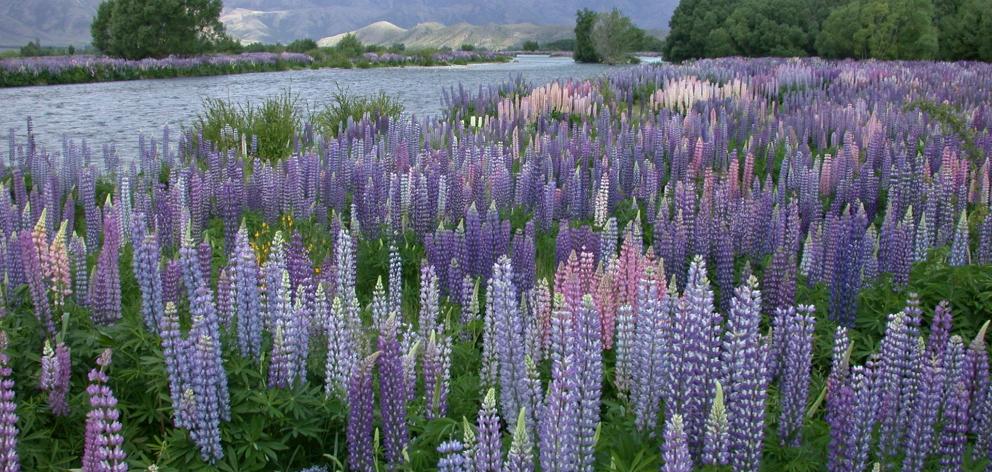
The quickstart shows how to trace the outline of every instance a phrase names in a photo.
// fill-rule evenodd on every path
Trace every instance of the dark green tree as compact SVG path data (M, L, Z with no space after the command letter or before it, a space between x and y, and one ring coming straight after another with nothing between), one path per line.
M935 21L938 31L939 54L941 59L956 60L973 60L992 61L992 0L962 0L958 2L935 2L936 12Z
M723 26L710 35L707 52L710 56L725 55L732 50L734 54L749 56L804 56L815 53L816 22L811 3L807 0L744 0L734 10ZM730 41L726 46L719 44L720 41Z
M98 9L91 28L94 45L105 53L130 59L196 54L208 51L215 42L224 37L224 30L219 18L222 6L221 0L106 0Z
M523 42L522 49L525 51L531 51L529 52L537 51L540 47L537 41L530 40Z
M732 0L682 0L676 8L669 23L669 32L665 42L664 57L671 61L678 62L695 58L720 56L737 49L729 41L729 33L714 31L723 27L727 18L731 13L736 2Z
M856 0L834 10L824 23L816 44L817 51L824 57L837 58L921 59L933 59L938 57L938 47L937 32L933 20L934 9L932 0Z
M611 64L630 62L630 54L643 40L644 33L640 29L633 25L632 21L617 9L613 9L610 13L601 14L597 15L592 34L593 46L597 57L603 62Z
M596 22L597 13L588 9L582 9L577 12L577 17L575 29L576 41L575 39L574 59L578 62L594 63L599 62L599 58L596 53L592 37L593 28Z

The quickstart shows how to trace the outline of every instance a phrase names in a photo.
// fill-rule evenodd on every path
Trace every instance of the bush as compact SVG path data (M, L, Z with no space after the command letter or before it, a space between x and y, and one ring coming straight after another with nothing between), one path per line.
M389 96L383 91L371 96L360 96L350 95L346 90L339 88L332 98L332 102L326 106L320 111L313 115L311 122L320 133L326 136L336 136L342 125L350 120L357 121L367 116L374 120L384 117L396 118L402 113L403 107L398 98Z
M347 34L338 42L335 48L337 50L347 57L352 58L362 55L365 51L364 45L362 43L354 34Z
M302 122L297 99L289 90L279 95L264 99L260 105L255 105L248 101L242 104L236 104L226 100L209 98L204 100L203 112L197 117L196 129L203 139L215 143L220 150L236 149L240 153L246 152L241 147L241 135L248 144L254 138L258 140L255 155L265 160L275 161L289 156L293 150L293 139Z
M292 42L286 46L286 50L292 52L301 53L305 53L309 51L317 49L318 47L317 43L312 39L307 38L305 39L299 39Z
M530 40L523 42L522 50L527 51L536 51L539 49L539 45L536 41Z

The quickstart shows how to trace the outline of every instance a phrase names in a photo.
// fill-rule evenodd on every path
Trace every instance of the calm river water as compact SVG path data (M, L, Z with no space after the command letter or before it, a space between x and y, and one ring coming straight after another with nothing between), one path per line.
M563 77L587 78L604 74L608 68L601 65L576 64L571 58L523 56L511 63L428 68L323 69L175 79L116 82L0 89L0 136L7 137L9 129L15 128L18 135L23 136L29 116L41 144L53 151L60 151L63 135L75 140L85 139L96 148L105 143L115 143L125 159L136 149L139 131L158 137L165 126L175 129L191 123L200 111L205 98L221 98L243 102L277 94L288 89L311 104L325 103L340 86L355 94L372 94L381 90L400 99L406 111L420 116L440 112L442 90L461 83L469 90L476 90L480 85L499 83L519 74L533 83L544 83Z

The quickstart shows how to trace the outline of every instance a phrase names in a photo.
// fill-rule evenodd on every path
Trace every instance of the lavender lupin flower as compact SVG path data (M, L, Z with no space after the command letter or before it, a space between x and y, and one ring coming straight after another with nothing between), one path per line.
M590 295L584 295L573 326L571 346L576 372L578 411L577 425L579 441L578 448L579 470L592 471L595 460L595 452L596 432L599 426L602 388L602 352L600 319Z
M925 361L916 396L916 401L909 420L905 442L905 456L902 470L906 472L915 472L923 470L924 463L934 444L934 433L933 429L938 417L943 393L944 377L943 369L938 359L932 356ZM918 350L923 350L921 345Z
M383 421L383 440L387 462L392 466L396 466L403 461L405 449L409 440L409 433L406 416L406 401L408 397L407 389L413 386L407 386L403 369L401 345L397 337L397 320L394 314L384 324L378 339L378 344L380 355L377 360L379 372L380 408Z
M781 412L779 419L779 436L784 443L792 447L801 446L803 420L808 396L812 358L813 333L815 321L812 315L814 308L808 305L800 305L797 310L781 310L778 315L786 318L781 325L786 329L783 338L784 357L782 365L783 371L780 388Z
M437 465L438 472L468 472L472 469L464 456L465 448L462 442L455 440L451 440L442 443L438 446L437 451L442 456Z
M334 297L326 322L325 329L327 341L327 357L325 367L325 394L329 396L337 392L343 392L347 390L349 380L357 360L356 354L351 343L351 339L340 298ZM324 297L322 284L318 289L318 300Z
M549 393L545 399L539 422L540 463L542 471L555 472L562 472L579 470L580 466L578 452L579 442L577 422L577 413L579 404L574 366L570 358L565 358L563 367L559 368L551 383Z
M663 311L658 302L657 286L653 279L652 268L649 267L641 279L637 295L638 314L631 356L631 382L632 386L630 399L636 418L635 425L642 431L651 431L655 430L662 394L662 354L665 323ZM669 408L676 408L673 404Z
M516 425L514 429L510 447L503 470L507 472L534 472L534 464L533 443L527 431L526 418L526 411L522 408L517 418Z
M964 457L965 445L967 441L968 423L968 408L969 394L966 384L959 379L952 379L952 383L943 412L943 420L944 426L940 438L940 466L942 471L949 472L961 471Z
M477 422L477 429L476 442L473 453L473 464L475 472L499 472L501 468L501 457L500 420L496 406L496 396L495 389L490 388L483 399Z
M53 349L50 341L46 339L41 362L42 367L39 384L40 389L48 393L48 402L53 414L57 416L68 416L68 407L67 396L71 374L71 369L69 348L62 342L57 343L57 347Z
M767 393L766 355L767 351L759 331L761 295L757 288L757 279L753 276L738 288L732 301L722 352L723 356L725 387L730 433L730 462L735 470L756 470L760 467L764 430L765 401Z
M447 409L447 397L450 383L451 345L450 337L432 332L424 349L422 366L425 389L425 402L427 406L426 415L428 419L435 419L445 416Z
M716 394L705 426L704 445L701 463L709 465L725 465L729 463L729 425L725 405L722 385L717 381L716 386Z
M14 399L15 394L14 389L15 382L12 378L12 370L9 365L10 359L7 353L8 342L6 333L0 330L0 471L7 472L19 472L20 466L17 448L18 437L16 406Z
M952 266L962 266L971 263L969 243L968 224L966 212L962 210L956 227L949 257L948 264Z
M218 385L223 381L226 385L222 365L218 364L215 355L215 341L207 333L206 320L198 318L190 336L196 336L194 350L194 359L198 372L191 377L195 413L190 419L190 435L199 448L201 459L212 464L223 458L224 453L221 444L220 428L222 401L218 394Z
M91 409L87 416L86 421L82 469L87 472L123 472L128 470L125 453L122 448L123 438L120 433L122 426L119 421L120 413L117 407L117 401L107 383L109 379L105 371L111 363L111 351L107 348L96 361L98 366L90 371L87 392Z
M684 429L683 417L679 414L673 414L665 428L664 441L662 448L662 456L663 464L661 468L662 472L691 472L693 467L689 451L687 436Z
M374 463L373 438L373 396L372 371L379 353L375 353L356 363L353 371L350 375L348 385L348 404L349 408L347 426L348 464L352 470L363 472L372 472Z
M235 245L232 258L233 274L233 289L234 297L233 306L236 316L238 349L242 356L258 360L261 355L261 341L262 319L260 297L258 287L258 267L255 255L249 243L246 226L243 221L234 239Z
M160 322L159 332L161 337L162 350L167 373L175 426L179 428L188 428L189 418L184 417L183 402L183 395L191 382L192 370L189 365L191 356L187 356L187 344L181 335L178 314L175 304L168 302L165 307L164 315Z

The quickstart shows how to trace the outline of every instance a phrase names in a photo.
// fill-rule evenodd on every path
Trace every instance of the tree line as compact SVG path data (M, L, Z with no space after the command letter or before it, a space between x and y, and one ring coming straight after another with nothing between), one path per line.
M820 56L825 58L951 60L971 60L992 61L992 0L681 0L672 17L663 52L666 59L676 62L697 58L729 56Z

